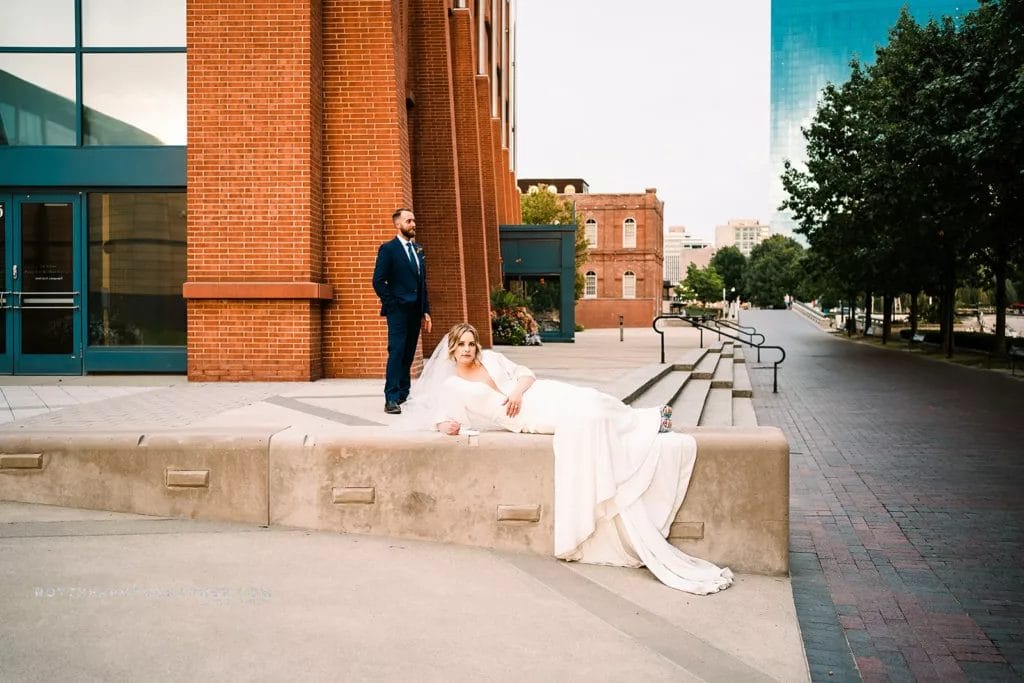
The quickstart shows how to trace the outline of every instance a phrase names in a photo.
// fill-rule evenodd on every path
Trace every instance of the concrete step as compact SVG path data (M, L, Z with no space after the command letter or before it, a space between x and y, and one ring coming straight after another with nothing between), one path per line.
M696 366L708 353L708 349L694 348L690 348L679 354L671 362L675 370L681 370L692 371Z
M733 379L732 388L734 397L740 397L749 398L753 396L752 388L747 367L745 363L736 363L734 358L733 371Z
M725 388L732 389L734 381L734 364L732 356L722 356L719 361L712 379L712 388Z
M700 417L699 426L733 426L733 402L731 389L725 388L710 388Z
M745 363L744 353L745 355L745 348L741 345L736 345L733 351L733 357L734 363Z
M648 389L656 384L673 370L674 366L670 364L653 363L649 365L637 368L614 380L601 387L602 391L615 397L627 404L631 404Z
M740 427L754 427L758 426L756 415L753 404L752 398L746 397L738 397L733 395L732 402L733 426Z
M713 379L717 366L721 358L720 352L715 352L708 349L706 354L693 369L693 379L709 380Z
M734 342L730 341L723 341L722 348L720 353L723 358L732 358L734 353Z
M677 398L672 402L673 412L672 420L674 428L698 426L704 407L706 398L710 389L711 381L707 379L696 379L691 377Z
M665 375L630 403L633 406L638 408L657 407L672 404L683 389L692 374L688 371L674 370Z

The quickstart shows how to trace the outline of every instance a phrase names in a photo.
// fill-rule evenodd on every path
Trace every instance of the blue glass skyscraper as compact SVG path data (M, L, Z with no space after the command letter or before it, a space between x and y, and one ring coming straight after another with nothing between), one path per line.
M771 0L771 143L770 152L772 183L771 198L776 208L785 197L779 180L785 159L801 163L805 158L805 142L800 128L809 124L815 112L820 91L828 82L843 83L849 78L849 62L854 55L866 63L873 62L876 48L887 41L889 29L894 25L902 6L907 5L919 23L944 15L958 16L973 9L977 5L971 0ZM791 233L795 224L785 213L777 211L772 220L773 232Z

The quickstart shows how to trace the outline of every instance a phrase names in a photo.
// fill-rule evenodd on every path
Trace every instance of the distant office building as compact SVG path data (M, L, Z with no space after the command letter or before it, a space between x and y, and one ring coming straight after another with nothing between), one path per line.
M689 235L684 226L670 226L666 232L664 240L664 279L673 284L685 278L688 266L692 263L703 269L708 265L714 252L712 245L699 238Z
M771 198L776 208L785 198L780 179L786 158L799 163L806 159L805 142L800 128L809 124L815 112L820 91L828 82L843 83L849 78L849 60L856 54L864 62L873 62L876 47L886 42L888 33L898 17L901 7L907 4L918 21L926 21L930 16L957 15L970 10L977 3L958 0L772 0L771 7ZM796 224L786 212L777 211L770 221L775 233L790 234Z
M730 246L736 246L743 255L749 258L752 248L767 239L771 233L771 226L760 223L757 219L734 219L729 221L724 225L715 226L715 250Z

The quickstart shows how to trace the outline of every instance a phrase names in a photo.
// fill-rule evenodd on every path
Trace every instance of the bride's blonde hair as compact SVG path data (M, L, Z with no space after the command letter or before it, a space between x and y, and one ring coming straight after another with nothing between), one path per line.
M452 327L448 334L448 339L447 356L449 360L453 359L459 341L464 334L468 332L472 334L476 350L474 360L479 361L480 348L479 339L479 335L476 328L472 325L468 323L458 323Z

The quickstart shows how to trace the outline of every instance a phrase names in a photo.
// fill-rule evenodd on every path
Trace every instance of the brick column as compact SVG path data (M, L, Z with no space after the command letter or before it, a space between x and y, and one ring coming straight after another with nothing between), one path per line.
M449 34L448 3L444 0L410 0L409 36L411 53L415 55L409 66L413 100L409 115L413 200L418 226L417 238L425 247L428 265L428 285L435 328L432 334L423 336L423 347L430 351L452 324L468 319L461 208L459 169L455 124L454 90L451 66L451 42Z
M188 62L188 266L183 294L188 300L188 374L193 380L309 380L322 376L320 346L321 300L332 295L322 283L321 183L319 135L321 111L320 53L321 17L319 1L299 0L288 3L255 3L238 0L189 0L187 20Z
M491 125L491 140L493 153L495 180L495 198L499 224L511 224L507 210L507 202L506 174L502 159L501 130L501 119L492 117L490 121Z
M396 234L390 216L397 207L412 205L406 98L407 31L401 4L398 0L324 0L324 200L326 280L334 287L334 302L325 309L323 322L325 374L331 377L383 377L386 358L386 322L379 314L380 304L370 284L378 245Z
M466 296L468 319L479 330L482 344L488 348L492 345L490 322L488 259L489 247L484 216L482 160L477 114L475 64L473 45L474 27L472 15L468 8L452 10L452 63L457 141L459 190L463 245L463 259L466 278Z
M488 280L490 289L501 287L503 282L500 258L499 224L496 197L496 177L497 163L494 153L494 146L492 142L492 128L490 114L490 80L488 76L477 74L476 79L477 117L481 155L481 168L483 191L483 217L487 241L494 246L488 253Z

